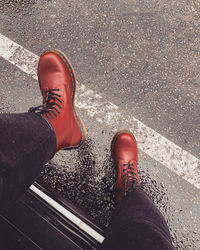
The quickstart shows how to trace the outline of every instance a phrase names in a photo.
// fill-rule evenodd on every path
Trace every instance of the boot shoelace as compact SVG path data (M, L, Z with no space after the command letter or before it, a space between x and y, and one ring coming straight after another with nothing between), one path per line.
M123 164L123 167L127 166L127 168L124 168L123 171L122 179L123 179L122 181L125 186L125 190L128 191L132 189L138 181L137 182L137 178L136 175L137 177L136 171L134 167L134 164L129 162L127 164Z
M57 117L57 114L60 114L60 112L57 108L62 109L62 106L57 103L56 104L56 99L59 103L63 103L62 102L59 98L62 96L56 93L54 93L59 91L59 89L49 89L44 92L44 100L43 105L37 106L38 107L33 107L29 109L29 112L33 112L41 114L46 114L46 115L49 120L52 118Z

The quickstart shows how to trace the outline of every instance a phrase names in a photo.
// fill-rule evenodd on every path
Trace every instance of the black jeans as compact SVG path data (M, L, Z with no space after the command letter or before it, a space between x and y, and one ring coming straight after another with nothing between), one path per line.
M52 158L56 151L56 140L55 133L45 120L40 115L33 113L26 113L22 114L0 114L0 208L4 208L14 201L19 198L34 181L39 174L44 164ZM136 188L125 197L122 200L117 206L108 230L107 236L102 245L102 249L117 249L158 250L174 249L171 242L170 235L167 224L159 211L154 205L145 192L138 188Z
M172 244L168 227L164 218L160 212L155 206L146 193L140 188L137 188L130 192L126 195L118 205L115 211L108 229L107 236L102 245L102 249L106 249L147 250L169 250L174 249Z
M31 113L26 113L22 114L0 114L0 208L4 208L14 201L25 192L27 188L31 185L39 174L42 168L42 166L54 156L56 149L56 140L54 132L43 118L39 114Z

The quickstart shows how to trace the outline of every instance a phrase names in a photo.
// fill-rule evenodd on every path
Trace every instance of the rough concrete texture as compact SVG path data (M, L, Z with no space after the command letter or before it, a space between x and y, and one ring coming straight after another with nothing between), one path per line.
M77 73L78 81L102 94L106 99L112 101L127 113L129 113L194 155L200 158L200 144L199 139L200 125L200 76L199 72L200 58L200 23L199 19L200 1L174 1L117 0L57 1L17 0L19 1L1 1L0 6L0 32L38 55L46 48L58 48L64 51L70 58ZM42 175L44 183L60 193L89 214L97 224L103 227L107 227L115 205L112 190L115 178L115 173L110 155L110 141L113 135L107 126L97 124L83 112L79 112L88 130L88 139L85 145L75 151L61 151L44 169ZM200 249L200 191L143 153L139 151L139 170L143 186L165 217L169 225L176 249L196 250ZM31 106L39 104L41 99L37 82L0 58L1 69L0 74L1 78L0 105L0 112L24 112Z

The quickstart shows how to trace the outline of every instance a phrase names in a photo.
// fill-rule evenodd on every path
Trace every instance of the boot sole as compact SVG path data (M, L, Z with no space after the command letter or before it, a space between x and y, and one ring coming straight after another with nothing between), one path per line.
M76 112L74 103L75 101L76 86L77 84L75 70L74 72L73 66L72 66L70 61L64 53L57 49L53 49L49 50L46 50L41 56L46 53L51 52L56 54L61 58L67 69L70 75L72 83L72 94L71 99L72 97L72 103L74 111L74 113L75 117L80 129L81 133L81 140L79 144L73 146L62 148L62 150L66 150L74 148L77 148L86 141L87 132L85 127L82 121L79 117Z

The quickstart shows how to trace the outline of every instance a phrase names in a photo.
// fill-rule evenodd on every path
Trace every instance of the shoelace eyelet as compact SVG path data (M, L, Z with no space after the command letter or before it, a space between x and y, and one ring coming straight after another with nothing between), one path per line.
M59 103L63 103L63 101L59 99L62 96L54 92L58 92L61 90L57 89L49 89L44 92L44 101L43 105L38 106L34 108L30 108L29 111L30 112L40 113L41 115L46 114L46 116L50 121L51 117L53 120L55 116L56 118L58 113L59 115L60 113L59 109L57 108L62 109L62 106L57 103L56 104L56 99ZM56 113L57 111L57 115ZM55 101L52 101L53 100Z

